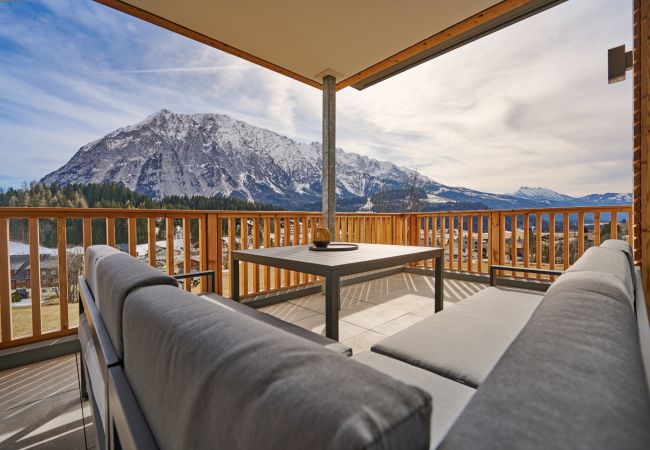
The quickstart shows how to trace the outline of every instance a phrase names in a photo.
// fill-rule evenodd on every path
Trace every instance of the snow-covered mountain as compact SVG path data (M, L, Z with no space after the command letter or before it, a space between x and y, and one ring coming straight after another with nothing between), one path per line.
M67 164L43 178L42 182L59 184L120 182L136 192L158 199L170 195L221 195L271 203L283 208L292 209L318 204L321 196L321 143L301 143L271 131L259 128L225 115L213 114L177 114L164 109L137 124L119 129L80 148ZM337 148L337 192L339 200L351 209L368 204L368 199L380 191L404 189L413 177L413 170ZM446 186L420 174L417 187L424 193L424 203L431 205L447 202L465 202L480 203L492 208L513 208L573 204L574 198L540 188L522 188L510 195L490 194L460 187ZM627 194L605 194L590 204L630 203Z

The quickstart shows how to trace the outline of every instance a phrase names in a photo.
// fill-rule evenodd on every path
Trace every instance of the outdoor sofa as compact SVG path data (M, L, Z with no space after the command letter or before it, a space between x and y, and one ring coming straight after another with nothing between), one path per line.
M648 389L650 335L639 270L633 266L629 247L622 242L610 241L589 250L543 294L492 286L376 344L371 351L352 356L343 345L308 333L230 300L195 296L178 288L176 280L127 255L101 245L88 248L82 287L83 312L79 328L87 391L92 402L100 448L348 449L501 448L648 448L650 444L650 400Z

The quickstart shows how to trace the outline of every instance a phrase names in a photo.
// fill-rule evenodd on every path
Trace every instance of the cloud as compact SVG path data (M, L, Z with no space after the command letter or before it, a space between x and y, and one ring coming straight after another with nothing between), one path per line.
M622 43L631 44L631 1L572 0L358 93L350 87L337 94L337 145L343 149L409 166L440 182L494 192L511 192L521 185L539 185L570 194L631 190L632 102L631 80L609 86L606 81L606 49ZM79 147L117 128L136 122L163 107L183 113L221 112L306 142L321 140L321 91L98 4L79 0L29 1L3 3L0 7L0 152L4 161L0 171L0 187L40 178L65 163Z

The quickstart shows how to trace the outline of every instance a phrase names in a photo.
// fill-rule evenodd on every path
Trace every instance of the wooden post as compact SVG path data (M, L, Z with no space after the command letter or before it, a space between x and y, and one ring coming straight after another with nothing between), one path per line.
M151 266L156 267L157 265L157 260L156 237L156 218L148 218L148 261Z
M333 240L335 235L335 210L336 190L335 183L336 179L335 172L335 164L336 110L336 80L334 76L330 75L326 75L323 79L323 109L322 126L323 130L322 155L322 210L324 226L328 228Z
M633 184L634 206L634 235L635 263L641 265L643 283L647 305L650 307L650 168L649 164L650 138L650 0L634 0L633 18L634 52L634 114Z
M497 265L503 263L504 255L501 250L501 214L497 211L490 213L490 220L488 232L488 242L489 254L488 252L489 265Z
M175 274L175 261L174 242L175 226L173 218L166 218L166 252L167 272L170 276Z

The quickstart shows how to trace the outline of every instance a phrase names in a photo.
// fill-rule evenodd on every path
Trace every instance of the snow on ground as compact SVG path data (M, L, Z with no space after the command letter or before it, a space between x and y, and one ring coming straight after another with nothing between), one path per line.
M22 242L9 241L9 251L10 255L28 255L30 252L30 248L29 244L21 243ZM43 255L58 255L58 248L50 248L42 246L39 246L39 253ZM78 246L68 248L68 252L73 253L83 253L83 247Z

